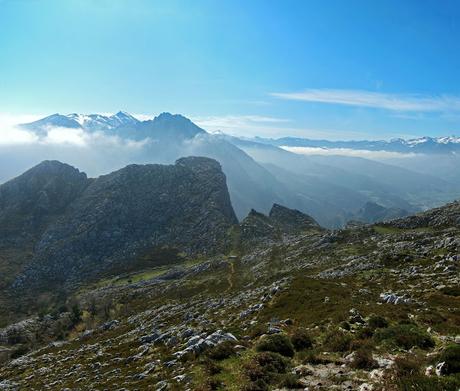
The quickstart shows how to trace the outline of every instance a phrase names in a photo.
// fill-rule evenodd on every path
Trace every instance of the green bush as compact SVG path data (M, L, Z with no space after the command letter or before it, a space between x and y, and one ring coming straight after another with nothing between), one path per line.
M414 324L397 324L399 325L391 326L385 329L378 329L374 335L375 342L384 343L396 348L401 348L408 350L414 347L418 347L422 349L428 349L435 346L435 342L429 334L419 328Z
M445 366L444 366L443 370L445 374L453 374L460 373L460 345L456 344L454 345L450 345L445 348L442 352L439 359L440 362L445 362Z
M311 337L307 331L303 329L296 329L291 336L291 341L293 346L296 351L299 351L312 348L313 346L313 341Z
M226 359L230 357L236 353L233 342L229 341L225 341L210 349L207 354L209 358L219 361Z
M350 350L352 339L350 335L339 330L334 330L326 335L323 343L326 348L333 352L345 352Z
M249 383L242 389L246 391L264 391L269 390L269 385L275 381L279 381L287 371L289 364L289 360L277 353L269 352L262 352L253 357L249 362L244 365L244 373Z
M384 317L377 315L371 315L369 318L368 322L368 326L372 329L374 330L380 328L384 328L388 327L388 322Z
M286 373L289 366L289 360L277 353L269 352L262 352L255 356L252 360L255 362L267 372L274 373Z
M293 345L290 340L286 335L280 334L274 334L276 335L271 335L263 337L256 346L256 350L260 352L271 352L278 353L284 356L289 357L294 357L294 349Z

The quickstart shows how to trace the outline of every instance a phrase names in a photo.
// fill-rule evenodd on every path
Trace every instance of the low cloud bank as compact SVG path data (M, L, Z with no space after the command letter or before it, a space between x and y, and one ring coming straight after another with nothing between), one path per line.
M307 147L303 147L281 146L281 148L294 153L305 155L318 155L331 156L336 155L345 156L360 157L370 159L381 159L404 158L411 158L418 155L414 153L405 153L385 151L381 151L359 150L344 148L327 148Z
M81 129L75 129L54 127L47 129L44 135L39 135L31 131L25 130L15 126L2 126L0 130L0 184L20 174L44 160L58 160L72 165L82 170L90 176L98 176L133 163L147 163L148 147L156 143L152 140L148 139L137 141L127 139L101 132L87 132Z

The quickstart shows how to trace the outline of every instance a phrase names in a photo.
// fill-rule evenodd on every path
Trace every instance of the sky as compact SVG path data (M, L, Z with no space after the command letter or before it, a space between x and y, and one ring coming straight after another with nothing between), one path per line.
M0 125L22 122L54 113L108 113L122 110L144 117L154 116L164 111L184 114L209 131L220 130L234 135L275 137L290 136L333 139L385 139L397 137L460 135L460 3L456 0L389 0L385 1L351 0L231 0L167 0L0 0Z

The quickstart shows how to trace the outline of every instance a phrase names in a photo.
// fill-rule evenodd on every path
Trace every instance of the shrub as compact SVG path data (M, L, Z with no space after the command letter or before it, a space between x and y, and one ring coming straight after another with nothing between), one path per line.
M356 334L356 338L361 339L371 339L374 334L374 330L368 327L364 327L364 328L359 329L357 333Z
M450 345L445 348L441 354L439 360L441 362L445 362L445 365L442 371L446 374L451 374L460 373L460 345L456 344L454 345Z
M434 347L435 343L429 334L420 329L415 324L401 324L393 326L384 329L378 329L373 337L377 342L381 342L397 348L401 348L408 350L414 347L418 347L422 349L428 349Z
M260 352L271 352L278 353L284 356L289 357L294 357L294 349L293 345L290 340L286 335L280 334L276 334L274 335L270 335L262 338L256 346L256 350Z
M273 382L275 379L279 379L280 375L285 374L287 371L289 365L289 361L278 353L266 352L262 352L253 357L252 360L245 364L244 369L244 373L249 382L243 389L246 391L257 391L261 390L264 391L269 390L269 384Z
M81 321L82 312L78 303L73 303L72 307L71 308L71 314L70 318L72 325L73 327Z
M255 356L253 360L261 367L267 372L276 373L286 373L289 365L289 361L281 355L277 353L269 352L264 352Z
M311 337L306 330L300 329L296 329L291 336L291 341L293 346L296 351L300 351L306 349L312 348L313 346L313 342Z
M374 330L380 328L384 328L388 327L388 322L384 317L377 315L371 315L369 318L368 322L368 326L372 329Z
M413 356L407 356L403 357L399 356L394 359L394 369L397 377L400 378L417 375L421 374L421 367L422 365L420 360Z
M353 368L358 369L372 369L377 367L377 362L373 359L372 355L372 351L369 349L362 348L358 350L357 350L354 355L353 360L350 366Z
M331 351L336 352L345 352L350 350L352 338L350 335L338 330L334 330L326 335L324 342L324 346Z
M225 341L215 346L211 349L208 352L208 357L214 360L220 361L228 358L235 354L234 344L230 341Z

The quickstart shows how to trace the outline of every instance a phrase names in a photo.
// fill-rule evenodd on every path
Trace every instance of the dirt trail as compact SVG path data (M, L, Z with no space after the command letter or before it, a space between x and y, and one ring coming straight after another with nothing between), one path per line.
M229 265L230 269L227 279L229 286L227 289L227 291L229 291L233 288L234 284L235 268L234 261L229 261Z

